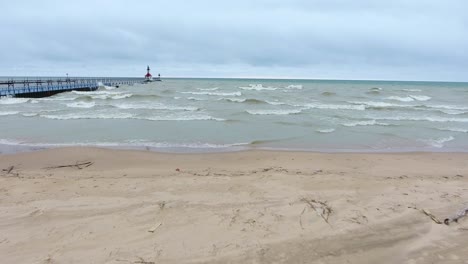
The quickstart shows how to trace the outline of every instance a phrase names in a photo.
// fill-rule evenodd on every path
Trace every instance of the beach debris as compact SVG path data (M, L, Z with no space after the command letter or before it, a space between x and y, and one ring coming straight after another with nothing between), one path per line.
M446 218L444 221L444 224L448 225L452 222L454 222L458 223L458 220L463 217L468 216L468 207L467 207L463 209L459 211L458 211L456 215L450 218Z
M441 221L434 215L429 211L425 209L420 209L416 207L409 206L408 208L417 210L421 212L427 216L428 216L437 224L442 224L443 222Z
M4 172L6 172L6 174L10 174L14 168L14 166L11 166L6 169L3 169Z
M442 224L442 221L441 221L435 216L430 212L428 210L422 209L420 211L431 218L436 224Z
M19 177L19 173L15 173L12 171L16 168L13 166L9 166L8 168L1 170L4 172L5 172L6 175L10 175L10 174L14 176Z
M304 229L302 221L302 217L306 210L307 206L305 206L301 213L299 218L299 222L301 229Z
M134 262L134 263L139 264L155 264L155 262L149 261L144 260L142 257L136 257L140 260Z
M302 198L301 201L304 202L309 205L309 207L313 209L327 224L331 224L329 222L329 218L333 211L331 207L327 204L328 203L323 201L312 199Z
M165 206L166 206L166 202L164 201L162 201L158 203L159 207L161 211L164 210Z
M180 172L180 169L178 168L175 169L177 170L175 171Z
M88 161L86 162L77 162L74 164L64 165L54 166L43 168L46 169L56 169L60 168L75 167L81 170L81 169L86 168L94 164L94 162Z
M162 226L162 222L159 223L155 225L151 228L148 230L148 232L153 233L161 226Z
M417 210L421 212L427 216L428 216L437 224L442 224L443 222L441 221L434 215L429 211L425 209L420 209L414 206L409 206L408 208Z

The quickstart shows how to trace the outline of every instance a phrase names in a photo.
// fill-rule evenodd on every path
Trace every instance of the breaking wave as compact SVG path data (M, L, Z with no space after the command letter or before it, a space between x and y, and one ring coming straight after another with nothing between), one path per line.
M317 129L316 131L320 133L331 133L335 131L335 129L331 128L329 129Z
M125 104L114 104L111 106L122 109L138 109L159 110L172 110L193 111L197 111L200 109L196 107L191 107L185 106L187 107L179 106L171 106L160 104L127 104L123 103Z
M0 139L0 144L5 145L25 146L38 147L65 147L80 146L84 147L88 146L107 147L121 147L130 148L134 147L139 148L167 148L165 149L174 148L180 148L203 149L221 149L226 148L246 146L252 143L233 143L219 144L200 142L183 143L169 142L155 142L144 140L129 140L122 142L80 142L58 143L37 143L20 141L16 140Z
M347 105L329 104L307 104L303 105L293 105L295 106L304 107L308 109L319 109L338 110L357 110L361 111L365 110L365 106L363 105Z
M0 112L0 116L15 115L20 113L17 111L7 111L5 112Z
M0 104L5 105L17 104L21 104L26 103L30 101L30 99L26 98L19 98L7 97L3 97L5 98L0 98Z
M404 102L410 102L414 101L414 99L410 97L403 97L395 96L392 96L385 98L389 100L394 100Z
M422 90L418 89L402 89L399 91L413 92L422 92Z
M219 89L218 87L213 87L215 88L197 88L198 90L205 91L215 91Z
M252 115L285 115L298 114L302 112L302 110L300 109L292 109L290 110L246 110L246 112Z
M449 136L449 137L442 138L428 139L421 139L420 141L424 142L424 143L428 144L433 147L440 148L444 147L444 143L451 141L455 139L453 136Z
M416 100L417 101L427 101L431 99L431 97L422 95L410 95L406 97L394 96L387 97L386 99L391 100L395 100L403 102L411 102Z
M375 126L373 125L382 126L387 126L391 125L387 123L382 123L378 122L375 120L370 120L366 121L360 121L348 123L341 124L344 126L350 127L361 126Z
M180 92L184 94L202 95L219 96L240 96L243 94L240 92L233 92L229 93L217 92Z
M195 121L204 120L225 121L224 119L212 117L212 116L200 114L201 115L175 115L153 116L138 116L133 114L127 113L71 113L73 114L50 115L38 115L41 117L50 119L61 120L89 119L133 119L153 121Z
M279 89L275 87L263 87L262 84L249 84L249 86L247 87L239 87L240 89L245 90L254 90L259 91L266 90L271 91Z
M455 117L450 118L446 117L430 116L423 117L425 116L420 117L412 116L395 116L391 117L374 117L374 119L381 120L403 121L418 121L439 122L459 122L464 123L468 122L468 118L453 118Z
M74 108L91 108L95 106L95 102L76 102L67 104L66 103L67 107Z
M448 128L438 128L439 130L446 131L457 132L464 133L468 133L468 129L460 128L450 127Z
M284 88L286 89L296 89L300 90L304 88L303 87L302 85L288 85L288 86Z

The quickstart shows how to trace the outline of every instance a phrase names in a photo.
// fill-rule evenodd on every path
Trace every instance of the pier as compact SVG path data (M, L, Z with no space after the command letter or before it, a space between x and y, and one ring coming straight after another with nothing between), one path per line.
M67 78L63 79L59 78L50 78L44 79L40 78L32 79L30 78L21 80L17 78L16 79L0 80L0 97L16 97L37 98L50 96L58 93L70 91L96 91L101 85L118 87L121 85L131 85L142 82L142 78Z

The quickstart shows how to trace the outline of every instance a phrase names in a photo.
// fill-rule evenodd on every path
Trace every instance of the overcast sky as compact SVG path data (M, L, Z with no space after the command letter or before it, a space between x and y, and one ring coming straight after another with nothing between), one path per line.
M151 0L70 0L66 1L38 0L0 0L0 76L34 75L107 76L143 76L148 63L154 72L169 77L228 77L342 79L431 80L468 81L468 0L239 0L233 1L211 0L184 1L176 0L159 1Z

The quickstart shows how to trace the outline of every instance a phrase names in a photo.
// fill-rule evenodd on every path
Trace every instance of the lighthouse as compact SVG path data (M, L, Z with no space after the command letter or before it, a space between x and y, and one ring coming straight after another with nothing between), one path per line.
M150 68L148 64L147 69L147 74L145 76L145 82L152 82L153 80L153 78L150 72Z

